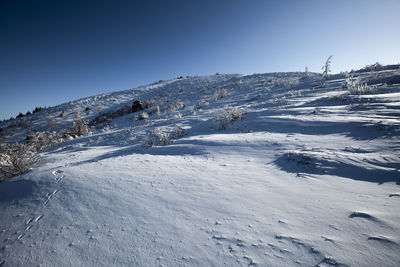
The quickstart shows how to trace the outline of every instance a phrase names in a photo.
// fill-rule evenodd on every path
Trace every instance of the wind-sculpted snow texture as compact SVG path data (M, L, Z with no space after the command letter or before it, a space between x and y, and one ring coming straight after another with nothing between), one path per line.
M40 153L41 158L38 166L23 174L0 183L0 266L312 266L400 266L400 86L398 65L379 70L356 72L353 76L368 86L368 94L351 94L344 74L333 75L325 81L320 74L288 73L194 77L159 82L148 86L82 99L48 109L26 117L31 126L29 130L18 127L18 121L1 123L3 140L10 142L22 141L29 131L44 131L49 118L53 118L55 126L52 130L59 131L71 126L77 109L81 109L81 118L93 122L90 134L60 143ZM94 119L131 105L136 99L148 104L143 111L118 113L101 122ZM66 118L58 117L64 109ZM139 117L145 111L148 118Z

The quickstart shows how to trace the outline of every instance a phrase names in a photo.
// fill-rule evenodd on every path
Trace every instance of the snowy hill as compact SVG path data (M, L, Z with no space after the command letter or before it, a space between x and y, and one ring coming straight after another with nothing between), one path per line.
M400 266L400 70L398 65L377 68L369 68L351 73L331 75L327 80L317 73L272 73L248 75L220 75L180 78L137 88L73 101L10 121L0 122L0 140L8 143L25 142L27 135L37 132L47 135L63 133L64 139L39 152L40 161L28 172L0 183L0 266L237 266L247 265L276 266ZM78 111L90 127L90 133L79 137L68 134ZM133 112L133 101L140 101L141 109Z

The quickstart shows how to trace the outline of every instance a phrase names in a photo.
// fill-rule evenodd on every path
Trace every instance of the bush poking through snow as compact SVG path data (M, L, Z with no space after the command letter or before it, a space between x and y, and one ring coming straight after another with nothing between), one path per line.
M355 78L353 74L351 74L347 77L346 82L346 84L350 94L357 95L367 94L371 93L371 87L366 84L368 83L361 83L361 81L360 77Z
M181 138L186 135L186 130L179 126L175 128L168 132L167 129L160 127L156 128L152 131L151 131L147 134L143 143L143 147L146 148L150 148L154 146L165 146L173 143L173 141L178 139Z
M186 134L186 133L185 129L179 126L174 130L174 132L172 134L172 138L176 140L177 139L184 137Z
M368 65L361 69L356 72L363 72L378 71L383 69L383 66L378 62L375 63L370 65Z
M185 107L185 103L184 102L179 100L180 99L177 99L171 103L167 108L168 115L169 114L171 114Z
M163 146L168 145L172 143L172 140L168 132L163 129L159 127L160 128L156 128L152 131L147 134L145 138L143 146L146 148L149 148L155 146Z
M132 112L136 112L144 109L145 107L143 102L138 100L135 100L133 103L132 108Z
M27 171L34 166L38 159L38 157L33 148L28 144L20 144L18 143L13 145L3 144L0 145L0 183L6 179L14 176L19 175Z
M52 132L35 132L37 133L32 132L26 136L26 143L32 147L35 151L41 151L66 140L69 136L68 134L61 132L60 134L54 131Z
M230 124L232 124L239 119L241 119L246 113L247 112L243 110L235 107L225 107L224 109L220 111L218 115L214 119L219 129L222 130L226 129Z
M80 118L80 110L77 110L75 121L74 120L73 125L70 129L70 134L72 135L81 136L88 133L89 131L89 129L86 121Z
M286 159L289 161L295 162L299 164L308 165L312 163L312 160L310 156L303 154L305 153L297 152L289 152L287 153L286 154Z
M220 90L216 92L215 92L214 96L213 96L215 100L218 100L226 97L229 96L229 92L225 89L221 89L223 90Z
M155 106L149 110L148 114L150 115L157 114L155 115L160 115L160 108L158 104L157 106Z
M144 120L149 118L149 114L146 112L142 112L140 115L139 113L138 120Z

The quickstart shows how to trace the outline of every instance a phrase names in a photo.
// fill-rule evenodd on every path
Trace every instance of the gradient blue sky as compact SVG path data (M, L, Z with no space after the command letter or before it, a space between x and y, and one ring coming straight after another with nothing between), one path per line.
M220 73L241 73L246 74L282 71L303 71L306 65L312 71L319 72L327 57L333 54L332 71L337 72L358 68L378 61L384 64L400 63L400 0L358 0L270 1L264 0L162 1L44 0L33 1L0 0L0 120L32 109L37 106L51 106L72 100L101 93L131 88L157 81L188 75L202 75Z

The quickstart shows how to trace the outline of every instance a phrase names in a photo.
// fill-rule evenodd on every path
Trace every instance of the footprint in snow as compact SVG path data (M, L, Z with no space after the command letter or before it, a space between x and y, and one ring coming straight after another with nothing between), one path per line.
M52 172L54 176L55 175L58 175L63 173L63 171L58 169L58 170Z
M62 178L63 180L64 176L63 171L58 169L58 170L52 172L52 173L55 177L56 183L58 183Z
M34 221L35 222L37 222L42 219L43 215L40 215L36 217Z
M46 205L49 201L58 191L58 189L54 190L51 194L46 194L47 199L44 201L44 205Z
M17 240L18 240L22 239L25 235L25 232L29 231L33 226L36 223L42 219L43 215L40 215L35 218L36 217L29 218L26 223L27 227L25 228L24 233L20 234L17 238Z

